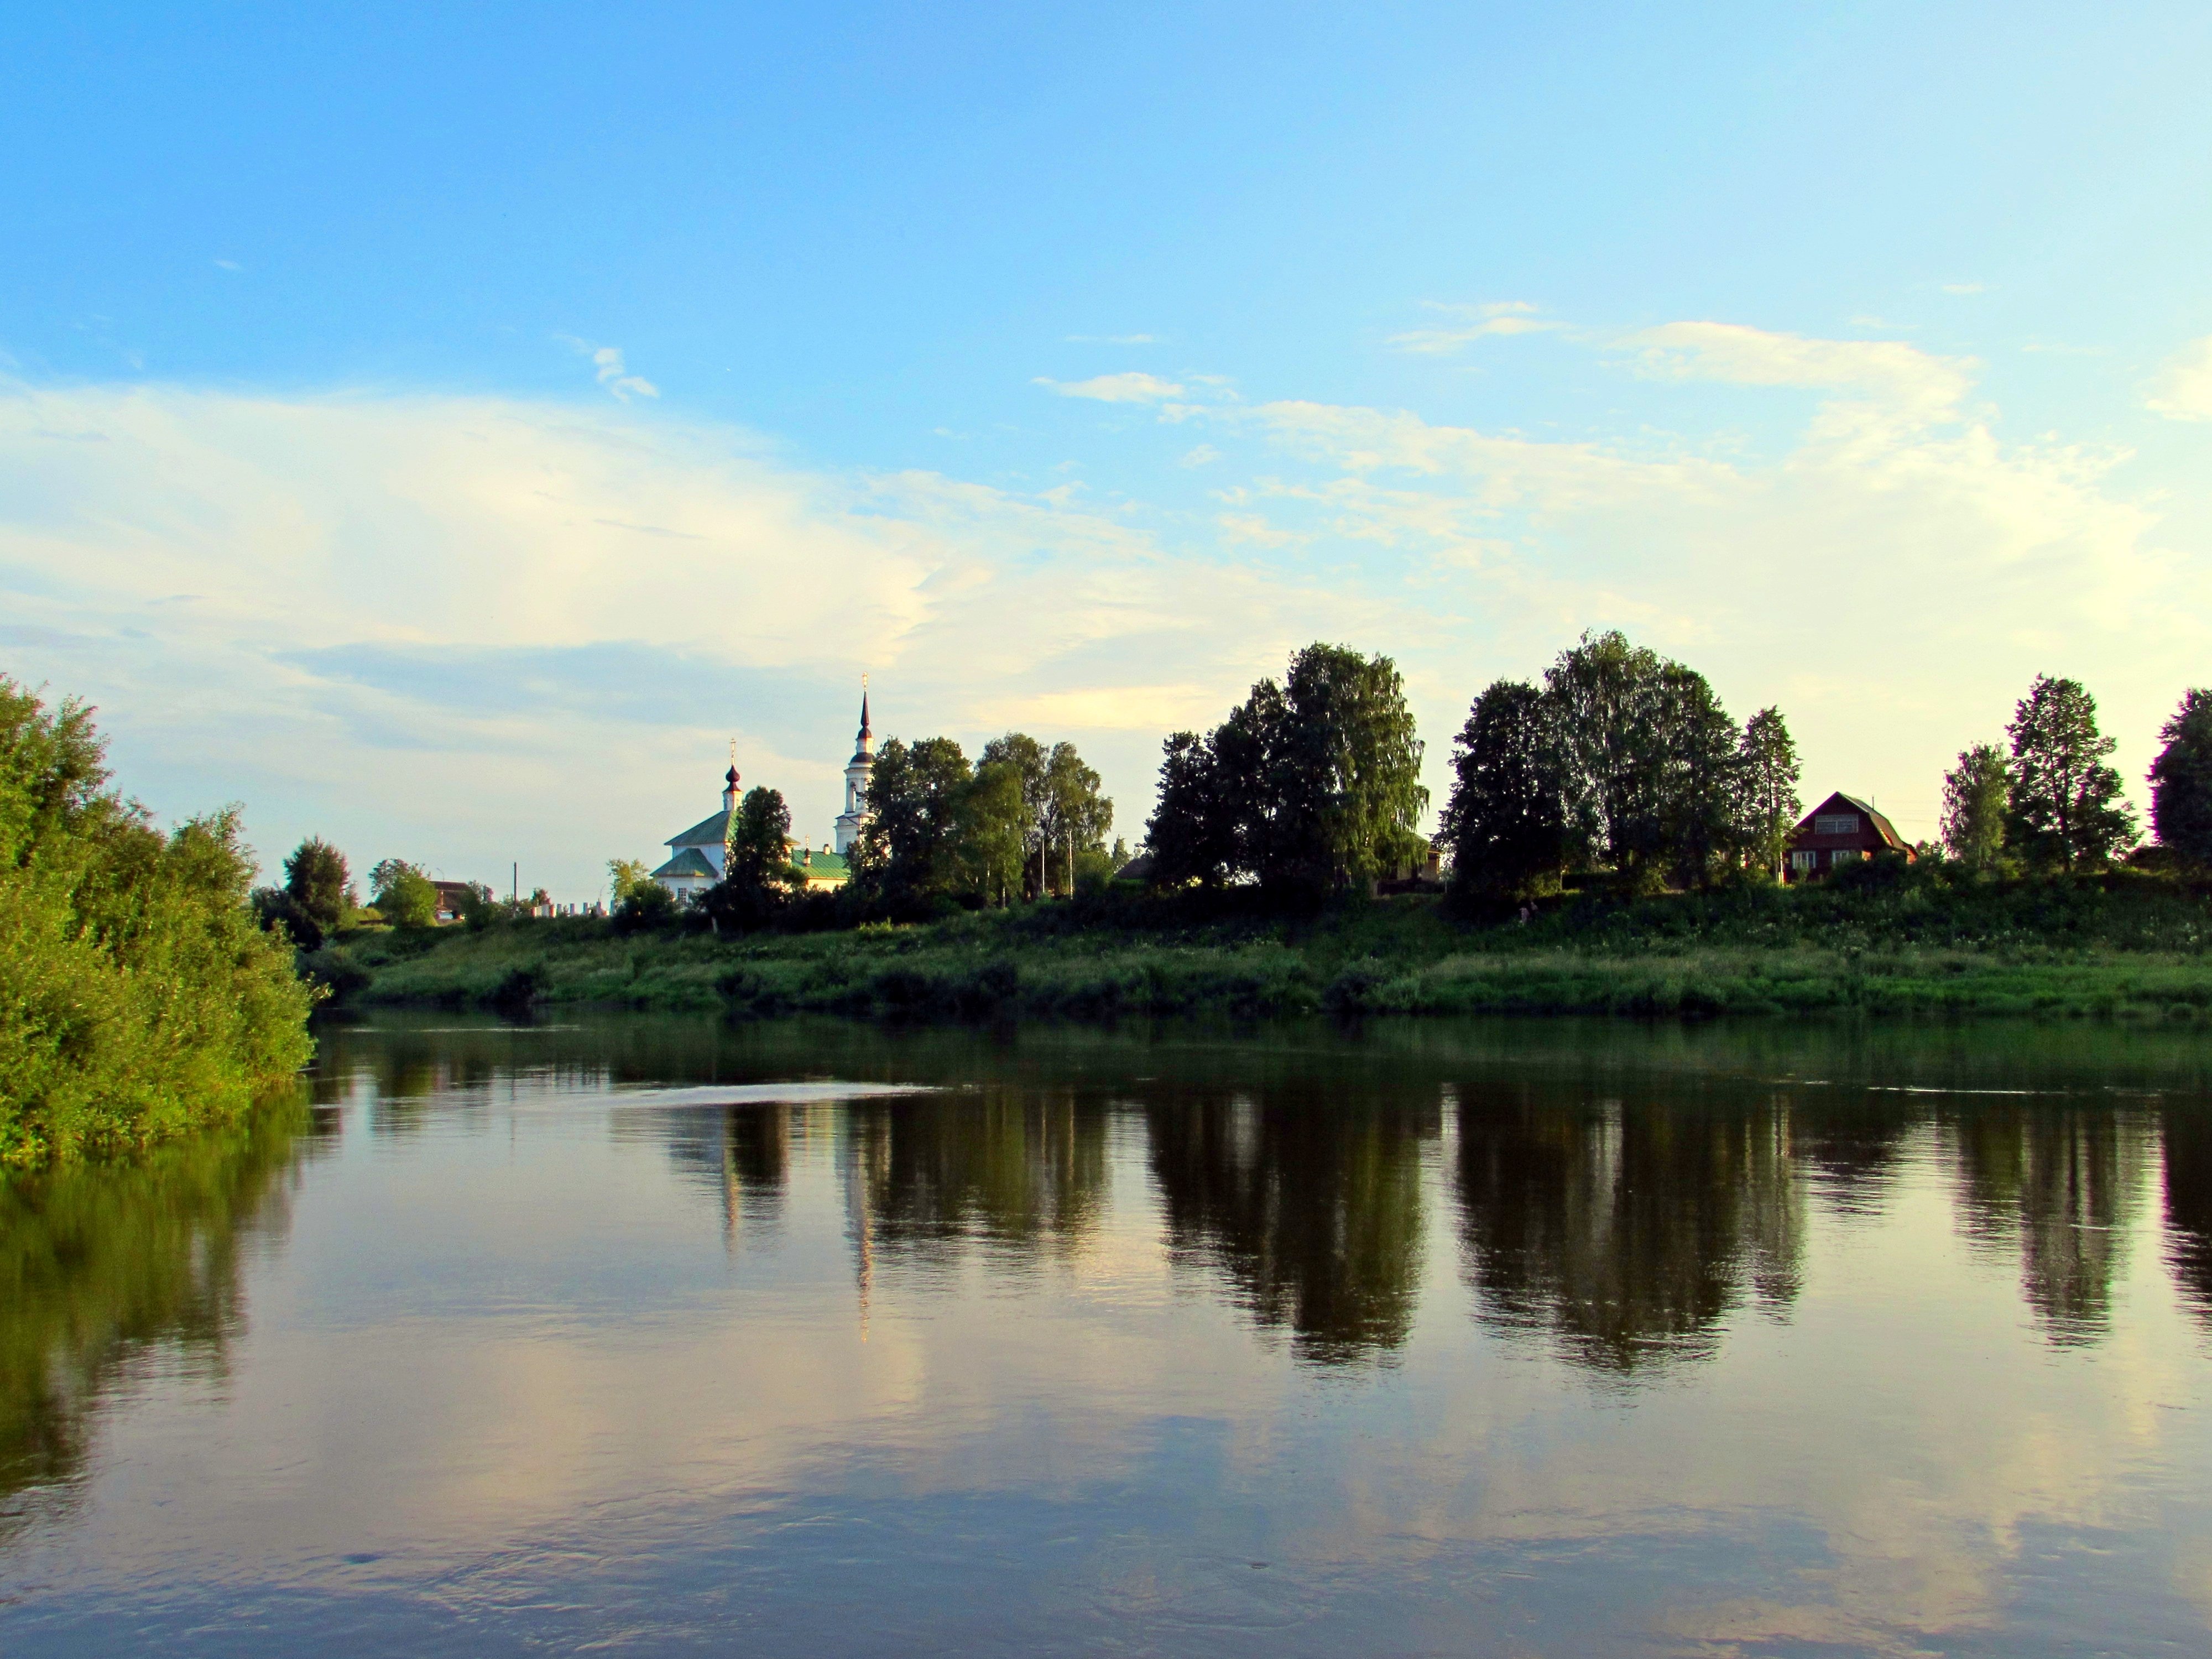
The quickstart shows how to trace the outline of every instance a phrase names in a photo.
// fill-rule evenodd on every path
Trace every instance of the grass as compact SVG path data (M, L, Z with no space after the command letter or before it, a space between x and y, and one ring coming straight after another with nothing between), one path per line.
M1234 898L1209 905L1121 895L909 926L721 939L696 930L623 934L599 920L540 920L472 932L356 935L313 960L314 969L352 1002L522 1008L541 1002L774 1015L807 1012L929 1018L1079 1018L1220 1012L1242 1017L1307 1014L1798 1014L2105 1016L2194 1021L2212 1019L2212 906L2205 894L2169 881L2122 874L2086 880L1973 883L1942 872L1902 872L1811 890L1759 889L1625 901L1589 895L1550 902L1530 923L1462 924L1420 897L1348 903L1298 921L1252 915Z

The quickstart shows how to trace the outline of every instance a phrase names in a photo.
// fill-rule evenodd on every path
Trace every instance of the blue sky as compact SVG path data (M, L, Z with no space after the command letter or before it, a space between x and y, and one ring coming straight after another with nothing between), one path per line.
M609 855L645 856L709 805L726 744L826 836L860 672L874 674L882 728L979 740L1009 724L1079 743L1139 830L1163 731L1207 720L1309 637L1393 652L1407 669L1440 793L1451 731L1490 678L1532 673L1584 627L1618 625L1705 670L1735 713L1778 702L1806 750L1808 788L1864 791L1929 834L1944 762L2001 726L2033 672L2075 673L2098 693L2132 780L2183 686L2212 680L2212 15L2201 7L1177 8L475 8L333 15L133 5L0 21L13 90L0 111L0 669L100 702L125 783L167 814L240 799L265 854L320 830L367 863L392 852L483 877L516 860L564 896L591 896Z

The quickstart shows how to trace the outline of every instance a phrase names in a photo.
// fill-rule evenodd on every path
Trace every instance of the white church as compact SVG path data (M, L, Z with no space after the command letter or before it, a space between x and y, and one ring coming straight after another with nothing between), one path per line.
M845 766L845 805L834 824L834 840L817 848L794 840L787 848L791 862L808 890L834 890L844 885L850 875L846 854L867 820L866 794L873 763L872 735L866 685L854 752ZM730 830L739 803L739 775L732 763L726 775L720 809L665 842L672 856L650 876L680 902L687 902L707 891L721 878Z

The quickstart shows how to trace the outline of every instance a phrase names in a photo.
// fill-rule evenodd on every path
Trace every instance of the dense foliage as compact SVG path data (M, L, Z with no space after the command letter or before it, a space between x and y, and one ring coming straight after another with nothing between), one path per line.
M167 836L108 787L101 742L83 705L68 701L50 712L34 695L0 675L0 1164L20 1165L142 1147L192 1126L237 1118L262 1089L296 1071L311 1052L305 1025L311 994L293 972L290 946L258 927L247 901L252 873L234 811L191 819Z
M2150 771L2153 825L2160 843L2199 866L2212 867L2212 690L2194 688L2186 692L2181 706L2160 729L2163 746Z
M1103 837L1112 824L1113 804L1100 793L1100 777L1067 743L1046 747L1024 733L1011 732L986 744L974 766L952 738L888 739L877 753L868 784L869 820L848 852L852 884L839 908L849 918L916 918L950 905L1000 905L1047 893L1074 877L1108 874Z
M2078 681L2038 675L2008 726L2013 757L2007 830L2007 844L2033 868L2068 870L2104 864L2134 839L2136 821L2123 799L2119 774L2104 762L2118 744L2098 730L2095 701Z
M2010 808L2011 774L2006 757L1994 744L1975 744L1960 753L1956 767L1946 775L1939 833L1948 854L1972 871L1990 871L1999 866L2004 844L2006 824Z
M1154 881L1166 886L1194 883L1211 888L1245 880L1285 898L1308 899L1361 887L1408 864L1421 846L1416 827L1429 798L1419 778L1423 751L1394 661L1316 642L1295 654L1282 684L1267 678L1212 733L1176 732L1164 744L1159 800L1146 832Z
M1546 671L1542 687L1500 680L1480 697L1457 742L1455 790L1443 814L1441 836L1452 852L1455 895L1463 902L1523 896L1541 890L1566 870L1610 870L1639 888L1702 885L1747 868L1774 873L1800 809L1796 750L1778 709L1762 709L1739 732L1702 675L1613 633L1586 635Z

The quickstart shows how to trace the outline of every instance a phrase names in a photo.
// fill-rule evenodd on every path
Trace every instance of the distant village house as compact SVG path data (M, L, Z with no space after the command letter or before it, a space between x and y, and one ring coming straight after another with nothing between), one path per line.
M1826 875L1835 869L1884 853L1901 853L1909 860L1914 854L1887 819L1869 803L1839 792L1826 799L1794 830L1788 844L1788 879L1801 880Z

